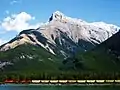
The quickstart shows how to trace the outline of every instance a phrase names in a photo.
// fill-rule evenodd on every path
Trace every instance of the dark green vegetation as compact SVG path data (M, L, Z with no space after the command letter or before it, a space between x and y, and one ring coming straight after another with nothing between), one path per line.
M10 50L2 52L0 52L0 61L3 62L7 61L13 63L10 65L8 65L2 68L1 67L0 76L1 80L8 79L120 79L120 38L120 32L117 33L110 38L95 48L91 50L84 53L78 53L73 57L65 60L56 55L54 55L50 53L43 48L39 46L35 45L35 46L28 44L22 45Z
M99 45L95 48L89 51L82 54L77 54L76 57L79 61L80 62L88 69L90 69L90 71L98 72L102 72L104 73L109 72L111 73L120 72L120 32L118 32L118 33L114 35L110 38L101 44Z
M12 65L7 65L9 66L4 67L4 70L8 72L11 71L34 71L34 70L43 72L45 71L49 71L53 70L54 71L58 71L60 64L61 66L61 62L58 58L58 57L55 56L50 53L41 47L37 46L29 45L30 44L27 44L19 46L14 49L8 50L9 51L0 52L0 58L1 62L6 62L4 61L8 62L6 61L13 63Z
M13 49L12 49L5 51L0 52L0 61L3 62L9 62L12 64L4 66L0 69L0 78L1 80L10 79L59 79L57 78L66 79L64 78L74 79L78 75L77 72L74 71L72 67L74 67L74 64L73 64L69 66L65 66L63 63L63 58L60 58L59 55L54 55L48 52L48 51L41 47L36 45L35 45L26 44L19 46ZM74 77L72 77L73 75Z

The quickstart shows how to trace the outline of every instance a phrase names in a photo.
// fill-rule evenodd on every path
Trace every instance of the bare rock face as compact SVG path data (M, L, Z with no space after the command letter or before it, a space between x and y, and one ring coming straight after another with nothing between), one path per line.
M30 43L28 44L38 45L44 48L50 52L55 55L60 53L64 55L65 56L68 54L72 53L72 54L74 53L78 50L84 51L88 50L101 43L109 38L114 34L118 32L120 28L116 26L111 24L107 24L103 22L97 22L89 23L80 19L73 18L69 17L58 11L55 11L50 17L48 22L40 26L39 28L35 29L25 30L23 31L17 36L9 42L1 46L1 51L5 51L16 47L23 44Z

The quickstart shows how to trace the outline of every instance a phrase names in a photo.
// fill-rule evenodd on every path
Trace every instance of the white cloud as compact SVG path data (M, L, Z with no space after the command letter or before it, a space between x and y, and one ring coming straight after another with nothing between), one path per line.
M0 45L1 45L7 42L7 40L0 39Z
M34 20L35 20L35 17L34 17L29 14L25 12L22 12L18 14L12 14L12 15L7 17L3 19L3 22L2 20L0 27L1 25L1 28L5 29L7 31L18 31L19 32L26 29L32 29L30 28L34 29L39 27L40 25L40 23L38 23L34 25L30 25L29 22L29 21Z

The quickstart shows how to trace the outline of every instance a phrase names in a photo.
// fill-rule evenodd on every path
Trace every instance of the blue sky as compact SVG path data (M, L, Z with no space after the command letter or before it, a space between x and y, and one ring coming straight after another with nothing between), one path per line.
M0 13L1 11L0 18L0 44L5 42L16 36L21 30L22 29L24 29L37 26L42 22L46 22L52 13L58 10L59 11L60 11L66 15L72 17L79 18L89 22L100 21L105 21L103 22L114 24L120 26L120 18L119 20L120 14L120 0L0 0ZM20 21L20 20L22 20L24 21ZM22 17L23 19L21 19ZM23 20L24 18L25 20Z

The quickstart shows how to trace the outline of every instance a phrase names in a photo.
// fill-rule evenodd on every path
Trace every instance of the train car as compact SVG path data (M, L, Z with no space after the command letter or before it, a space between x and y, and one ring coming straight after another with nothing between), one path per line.
M60 80L57 82L62 83L67 83L67 80Z
M58 83L58 80L50 80L50 83Z
M39 82L44 83L49 83L51 81L49 80L42 80Z
M86 82L86 80L77 80L77 83L81 83L85 84Z
M33 80L30 82L35 83L40 83L40 80Z
M105 80L96 80L96 83L105 83Z

